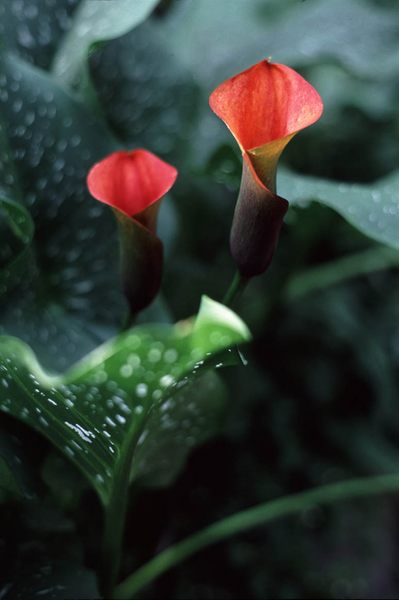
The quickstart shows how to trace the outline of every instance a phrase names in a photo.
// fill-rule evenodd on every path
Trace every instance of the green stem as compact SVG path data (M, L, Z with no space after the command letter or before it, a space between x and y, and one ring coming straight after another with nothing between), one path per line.
M223 304L227 306L231 306L235 300L239 297L244 290L249 280L248 278L244 277L238 272L236 272L234 277L229 288L226 293L226 294L223 300Z
M120 565L122 540L126 514L128 489L126 474L124 471L114 482L114 490L109 504L106 508L105 517L105 523L103 543L102 589L104 597L111 597L118 576Z
M124 320L121 331L123 332L128 330L129 329L134 325L136 318L137 315L132 313L128 311Z
M137 443L137 435L133 435L126 447L121 449L121 457L115 477L113 485L112 494L109 502L105 509L105 521L103 543L102 588L102 593L105 598L111 597L116 583L120 567L123 535L126 517L129 488L129 480L132 454Z
M399 491L399 474L392 474L351 480L319 487L311 490L268 502L240 512L219 521L162 552L139 569L122 582L115 590L113 598L121 600L127 600L134 597L143 588L162 574L202 549L212 544L254 527L262 525L280 517L291 515L310 509L320 504L329 504L337 501L391 492Z
M328 286L340 283L354 277L385 269L399 265L399 252L391 248L381 246L354 254L320 266L300 272L290 279L283 293L284 299L288 302L294 301L310 293L321 290Z

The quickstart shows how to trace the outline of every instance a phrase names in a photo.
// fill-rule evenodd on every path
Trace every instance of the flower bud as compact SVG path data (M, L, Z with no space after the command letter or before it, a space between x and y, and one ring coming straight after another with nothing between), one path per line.
M138 149L130 152L122 151L113 153L92 167L87 178L88 189L94 198L112 207L118 222L121 253L121 272L123 289L129 305L131 314L135 314L149 305L158 293L161 284L163 265L163 244L156 234L157 219L161 198L172 188L177 176L177 170L148 151Z
M279 158L285 147L297 132L309 126L320 118L323 108L322 100L316 90L304 79L289 67L264 60L220 84L210 96L210 106L217 116L222 119L234 136L240 147L243 157L243 173L239 196L234 216L231 234L231 252L240 272L245 278L260 274L269 266L277 242L279 233L288 205L287 201L276 195L276 171Z
M248 158L244 155L242 180L233 220L230 236L230 246L232 255L239 271L243 277L248 278L262 274L268 267L272 259L278 239L284 216L288 208L288 202L270 191L258 178Z

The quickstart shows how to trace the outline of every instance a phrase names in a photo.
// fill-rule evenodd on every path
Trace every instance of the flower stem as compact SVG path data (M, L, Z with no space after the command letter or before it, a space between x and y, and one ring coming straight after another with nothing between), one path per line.
M126 441L121 450L120 457L120 461L114 478L111 497L105 508L105 518L103 542L102 586L101 590L104 598L111 598L116 584L120 568L123 537L129 494L129 480L132 457L141 430L140 426L148 416L145 415L140 423L137 423L135 433L126 437Z
M124 320L122 328L122 332L126 331L132 327L133 326L137 315L129 311L126 315L125 319Z
M321 504L331 504L337 501L363 497L391 492L399 492L399 474L391 474L350 480L319 487L311 490L274 500L237 513L219 521L162 552L124 580L115 590L113 597L122 600L127 600L136 596L139 591L162 574L185 560L202 549L212 544L254 527L267 523L281 517L303 512Z
M227 291L223 300L223 304L227 306L231 307L235 300L237 300L245 288L248 283L249 279L242 276L237 270L228 290Z
M121 551L127 506L128 488L128 477L129 471L126 469L121 469L114 483L114 489L109 504L106 508L103 544L103 561L101 577L102 577L102 593L105 598L111 597L116 583L120 567Z

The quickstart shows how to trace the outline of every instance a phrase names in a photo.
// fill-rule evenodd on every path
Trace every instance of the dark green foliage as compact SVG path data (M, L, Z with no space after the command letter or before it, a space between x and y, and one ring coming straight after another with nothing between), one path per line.
M119 22L111 35L98 35L94 20L83 45L65 41L64 32L76 31L79 0L6 0L0 9L0 333L21 339L1 341L0 356L7 369L11 346L17 350L19 393L11 414L26 409L27 364L33 360L27 342L41 363L37 400L45 406L50 371L60 373L118 332L126 306L120 290L115 225L107 209L90 198L85 188L85 176L92 163L117 147L147 147L180 168L179 181L161 211L159 233L167 248L162 299L140 317L145 337L149 320L173 322L196 312L202 292L220 300L234 272L228 249L229 230L240 179L241 162L232 137L207 108L208 93L222 80L267 56L296 68L320 91L326 105L323 120L293 140L284 155L278 190L291 204L273 264L266 277L254 280L235 308L254 334L254 343L245 351L249 366L224 373L229 408L224 434L192 453L187 465L171 487L142 489L131 496L122 567L125 576L160 549L217 519L270 498L354 476L397 471L399 463L398 358L399 286L392 253L385 269L373 267L372 255L380 243L399 248L398 32L399 14L397 1L355 0L164 0L150 18ZM141 595L145 598L395 598L399 595L397 501L374 499L311 512L267 527L208 550L161 578ZM43 437L3 412L0 421L1 591L5 598L46 597L99 597L95 574L103 522L98 500L77 469ZM176 437L162 430L162 408L169 400L166 395L151 414L152 444L137 453L131 476L150 486L171 484L186 458ZM203 431L184 437L190 447L214 432L220 423L224 394L219 378L208 376L189 398L212 417ZM308 271L364 251L360 277L330 276L335 285L322 290L306 276ZM87 402L87 391L76 367L55 379L58 394L82 394L77 404ZM172 418L184 424L187 399L183 394ZM61 449L65 422L47 436ZM175 330L167 324L153 335L175 341ZM60 55L70 59L68 77L59 75ZM82 462L79 466L94 483L97 472ZM98 457L107 463L110 455L101 439ZM83 379L90 373L89 357L80 366ZM125 352L123 336L110 344ZM143 452L149 468L138 473ZM123 381L114 364L111 380ZM208 386L216 386L221 394L211 395ZM96 485L103 501L109 493ZM109 399L104 392L96 410Z

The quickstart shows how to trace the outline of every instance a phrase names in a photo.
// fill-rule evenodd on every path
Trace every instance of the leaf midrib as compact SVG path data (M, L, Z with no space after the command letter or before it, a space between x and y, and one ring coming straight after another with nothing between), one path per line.
M70 442L70 438L64 434L68 433L63 424L52 411L51 408L39 402L25 385L18 374L14 372L13 376L15 381L26 395L30 398L34 405L39 407L45 414L58 423L59 427L58 431L61 432L61 436L66 445ZM109 467L113 467L112 463L106 464L91 447L91 452L82 454L83 461L90 465L91 469L96 466L87 457L94 458L97 463L102 466L105 473ZM68 457L91 482L99 495L102 502L106 502L102 488L98 487L95 477L90 477L88 472L84 468L80 466L79 461L75 461L72 457ZM70 409L72 414L78 416L82 423L88 426L88 430L93 426L88 422L87 418L75 409ZM57 399L65 405L65 401L63 395L58 389L54 388L56 392ZM106 450L104 440L96 436L96 441ZM52 443L55 441L48 436L43 429L40 429L35 425L39 432L49 438ZM98 472L98 467L93 469ZM109 484L107 488L111 487ZM64 454L64 448L62 450Z

